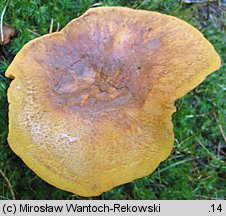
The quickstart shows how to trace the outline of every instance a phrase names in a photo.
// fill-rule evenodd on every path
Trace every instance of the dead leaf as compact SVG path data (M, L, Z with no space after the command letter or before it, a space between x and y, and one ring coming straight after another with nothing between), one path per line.
M5 44L9 43L11 37L14 35L15 31L16 30L12 29L9 25L4 25L3 28L3 42L1 36L0 38L0 44L6 45ZM0 31L0 35L2 35L1 29Z

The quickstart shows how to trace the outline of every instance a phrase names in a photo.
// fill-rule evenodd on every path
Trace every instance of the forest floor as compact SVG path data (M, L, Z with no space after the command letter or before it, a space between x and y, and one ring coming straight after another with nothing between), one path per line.
M71 20L79 16L92 6L110 6L115 5L161 12L175 16L186 21L200 30L213 45L223 60L221 69L207 77L203 83L184 97L176 101L177 112L173 116L175 139L174 148L169 158L160 165L153 174L124 185L120 186L91 199L216 199L225 199L226 177L226 165L225 160L226 156L225 129L226 103L225 98L226 80L224 63L226 50L225 43L225 6L224 1L203 1L196 3L184 3L189 1L157 0L146 0L142 1L136 0L105 0L101 1L87 0L54 0L50 1L38 0L10 0L8 6L6 0L0 0L0 15L7 5L3 18L5 22L16 32L7 45L0 45L0 199L10 199L14 196L18 199L85 199L53 187L41 179L26 166L21 159L14 154L7 143L8 125L8 113L7 90L10 80L5 77L4 73L12 60L25 43L39 36L49 33L51 20L53 20L52 32L65 26Z

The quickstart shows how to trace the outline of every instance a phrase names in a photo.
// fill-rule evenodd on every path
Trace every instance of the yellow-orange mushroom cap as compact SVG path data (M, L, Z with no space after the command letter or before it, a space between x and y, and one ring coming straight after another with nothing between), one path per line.
M116 186L150 174L155 170L159 163L168 157L172 149L174 140L173 127L171 120L172 114L175 110L174 103L177 98L181 97L191 90L204 80L206 76L220 67L220 59L213 47L203 36L200 32L190 25L174 17L158 13L119 7L102 7L88 10L84 15L72 21L61 31L40 37L27 43L17 55L6 72L6 76L15 78L10 85L8 92L9 108L9 129L8 142L13 151L38 175L49 183L59 188L84 196L96 196Z

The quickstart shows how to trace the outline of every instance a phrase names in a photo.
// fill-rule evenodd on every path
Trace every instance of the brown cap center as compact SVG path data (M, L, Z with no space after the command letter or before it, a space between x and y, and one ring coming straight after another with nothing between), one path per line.
M129 73L124 70L123 65L121 61L117 59L113 59L109 65L109 62L101 62L88 55L87 56L83 56L77 61L72 64L66 70L58 71L58 79L53 80L52 90L54 99L57 105L64 110L76 111L80 109L92 109L92 111L99 111L127 104L134 98L134 94L135 90L131 84L134 80L129 79ZM141 68L137 68L138 71Z

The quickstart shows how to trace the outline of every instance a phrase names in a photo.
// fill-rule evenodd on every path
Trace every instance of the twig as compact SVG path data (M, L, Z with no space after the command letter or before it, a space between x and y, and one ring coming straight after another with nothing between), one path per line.
M201 199L201 200L205 199L209 200L210 198L211 200L215 199L209 196L197 195L196 197L197 199Z
M218 125L218 127L220 131L225 143L226 143L226 137L222 126L219 121L218 116L217 118L216 112L213 112L213 115Z
M0 198L7 200L8 200L10 199L4 196L0 195Z
M27 28L26 30L31 33L35 35L36 36L40 36L40 34L34 31L32 31L32 30Z
M51 18L50 27L49 33L52 33L53 31L53 20L54 22L53 18Z
M56 32L59 32L60 28L60 23L58 21L57 26Z
M187 158L187 159L180 161L174 163L166 167L159 170L158 172L161 173L169 169L174 167L185 163L191 161L196 160L196 158Z
M7 184L9 190L11 194L12 199L15 200L15 195L13 191L12 186L9 180L1 169L0 170L0 175L3 177Z
M1 39L1 43L5 42L4 41L4 37L3 24L3 20L6 9L9 4L9 1L11 0L8 0L4 8L3 9L2 13L1 14L0 21L0 25Z
M205 147L201 141L198 141L199 145L204 149L211 158L217 160L216 156L209 151L208 148Z
M220 156L221 146L221 142L220 140L218 146L217 151L217 155L219 159Z

